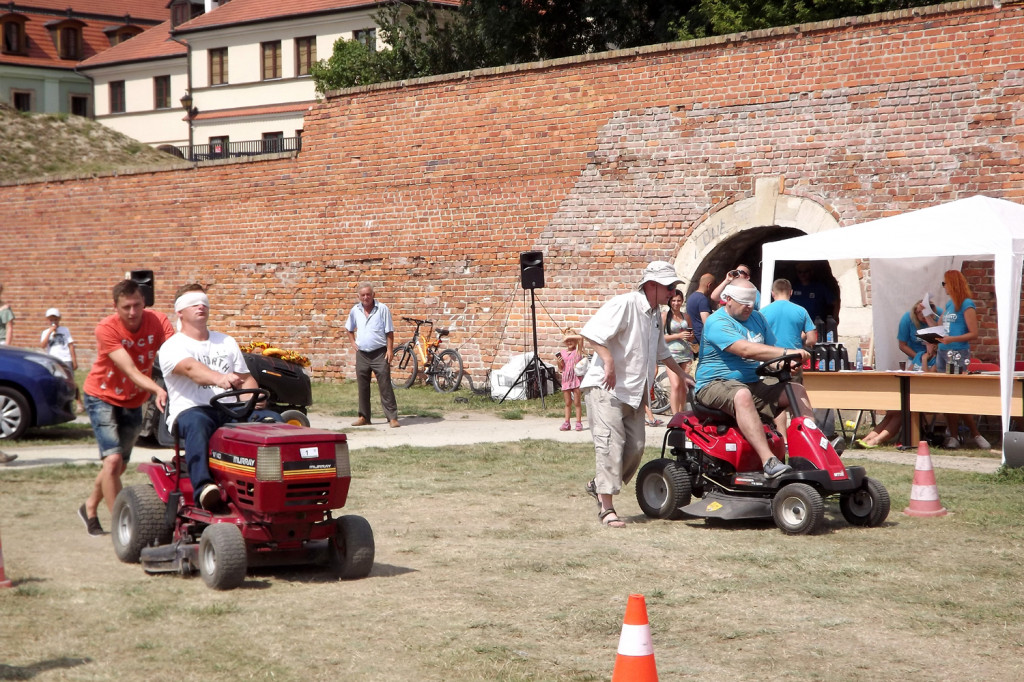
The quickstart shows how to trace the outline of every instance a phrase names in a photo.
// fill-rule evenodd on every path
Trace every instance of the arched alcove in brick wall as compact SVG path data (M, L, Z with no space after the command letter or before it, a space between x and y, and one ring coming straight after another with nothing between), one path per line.
M805 196L786 193L786 181L784 177L755 178L751 193L732 198L720 204L698 223L679 249L674 262L677 272L685 278L688 292L693 290L701 274L710 272L719 278L741 261L751 267L754 283L760 286L760 247L763 243L840 228L839 221L833 210L821 201ZM870 307L861 286L861 270L854 259L828 261L832 274L839 288L842 304L840 333L845 342L855 345L861 337L871 333ZM779 275L786 273L785 264L780 262Z

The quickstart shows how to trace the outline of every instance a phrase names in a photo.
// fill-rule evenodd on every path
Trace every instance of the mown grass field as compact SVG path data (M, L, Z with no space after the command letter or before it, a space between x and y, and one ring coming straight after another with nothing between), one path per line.
M147 576L139 566L118 563L108 538L87 537L74 511L96 472L95 466L0 471L0 522L6 571L15 587L0 591L0 679L521 680L610 680L627 596L645 594L660 679L933 680L1011 680L1024 676L1024 592L1022 588L1024 489L1022 477L938 471L939 492L950 516L926 519L903 516L914 474L911 467L861 461L891 490L893 513L881 529L848 527L832 504L827 533L810 537L787 537L769 525L707 527L700 521L649 521L641 516L630 485L615 505L633 523L619 531L598 525L593 502L581 489L593 470L592 450L588 447L525 440L515 444L360 451L353 455L353 484L347 510L370 520L378 547L374 569L367 579L339 583L317 568L260 569L235 592L211 592L198 577Z

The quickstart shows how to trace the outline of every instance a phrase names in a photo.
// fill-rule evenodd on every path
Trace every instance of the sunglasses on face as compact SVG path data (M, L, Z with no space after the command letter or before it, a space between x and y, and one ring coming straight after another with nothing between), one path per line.
M729 273L733 278L738 277L743 277L749 279L750 273L746 271L740 270L734 270Z

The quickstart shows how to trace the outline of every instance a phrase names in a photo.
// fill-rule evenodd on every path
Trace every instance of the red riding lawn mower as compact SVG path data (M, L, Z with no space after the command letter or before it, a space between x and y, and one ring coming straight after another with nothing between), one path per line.
M221 504L212 512L197 505L178 442L170 464L156 458L138 467L148 475L151 483L126 487L117 496L113 510L113 544L118 558L127 563L141 562L146 573L175 572L187 576L197 569L208 587L225 591L242 585L249 566L311 563L326 559L335 575L345 580L367 576L373 565L375 548L372 530L366 519L351 514L334 518L331 511L345 506L350 483L349 451L345 434L282 423L247 422L257 403L270 396L265 389L246 389L219 394L210 403L236 420L217 430L210 439L209 460L211 473L221 493Z
M791 384L790 363L802 358L792 353L770 360L758 368L758 376L772 376L785 383L793 417L787 431L791 471L771 479L764 476L760 459L740 431L731 415L698 404L691 393L690 403L694 410L675 414L668 426L660 458L643 465L636 479L636 494L639 505L647 517L676 520L685 516L702 517L711 522L747 519L773 519L778 528L790 536L819 532L824 524L824 498L837 495L842 516L852 525L870 527L882 525L891 509L888 492L881 483L866 476L863 466L845 467L833 446L811 417L801 415ZM780 461L786 462L786 444L770 421L763 426L772 452Z

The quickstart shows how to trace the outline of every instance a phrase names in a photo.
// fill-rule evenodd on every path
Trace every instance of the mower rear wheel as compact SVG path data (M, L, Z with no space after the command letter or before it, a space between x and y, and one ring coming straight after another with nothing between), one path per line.
M874 479L866 477L861 488L853 492L840 495L840 511L849 524L856 526L873 527L881 525L887 517L890 510L890 499L887 490L881 483Z
M335 535L329 542L329 560L332 571L338 578L347 580L365 577L370 573L374 561L375 547L372 529L366 518L355 515L346 515L335 520L337 528Z
M663 519L676 519L683 518L684 514L678 510L690 504L692 487L690 476L672 460L667 458L660 458L649 462L641 468L636 480L636 495L639 506L647 517Z
M245 579L247 567L246 546L241 532L237 526L229 523L218 523L207 526L201 536L198 552L198 561L200 574L208 587L218 590L229 590L240 586Z
M298 426L307 427L311 426L307 415L298 410L284 410L280 415L284 422L290 424Z
M792 535L814 534L819 531L824 521L824 502L820 493L812 486L802 483L794 483L784 486L772 501L772 515L776 524L785 534Z
M112 513L113 524L112 539L116 555L124 563L139 563L142 549L153 544L167 544L171 539L169 530L165 528L164 512L165 505L151 485L134 485L122 489L116 498Z

